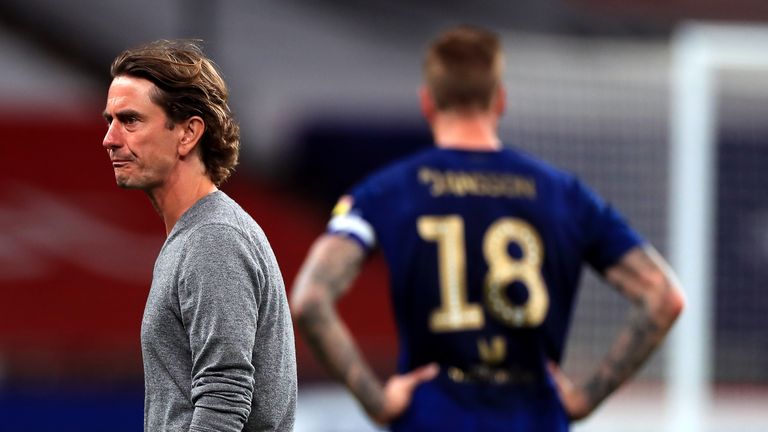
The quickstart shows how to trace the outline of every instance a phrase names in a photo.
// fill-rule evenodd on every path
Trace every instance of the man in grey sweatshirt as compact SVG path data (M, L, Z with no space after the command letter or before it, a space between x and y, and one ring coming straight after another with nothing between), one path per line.
M112 79L104 115L109 126L103 144L110 155L118 187L144 190L165 223L167 238L157 259L141 327L141 341L145 375L145 431L291 431L294 423L296 403L296 365L293 332L282 276L268 241L257 223L235 202L217 188L228 178L237 162L239 149L239 128L227 106L227 88L215 66L192 41L159 41L121 53L111 66Z

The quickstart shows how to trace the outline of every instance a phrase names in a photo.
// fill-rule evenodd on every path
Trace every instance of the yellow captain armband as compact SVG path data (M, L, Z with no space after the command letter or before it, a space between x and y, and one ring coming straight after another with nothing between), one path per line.
M332 211L332 216L338 216L346 214L350 211L353 205L354 201L351 195L343 195L338 201L334 207Z

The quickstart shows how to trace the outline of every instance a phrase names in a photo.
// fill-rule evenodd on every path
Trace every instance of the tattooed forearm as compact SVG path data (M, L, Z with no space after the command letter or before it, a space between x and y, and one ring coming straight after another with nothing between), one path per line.
M350 369L348 375L348 386L358 399L366 411L374 418L379 418L385 407L385 398L383 389L380 382L367 365L361 361L354 364Z
M620 334L606 359L602 363L596 375L586 384L585 389L588 398L592 406L596 406L615 390L638 370L660 342L666 331L658 326L646 309L641 306L635 308L627 326Z
M344 383L358 399L368 413L375 418L384 408L384 397L382 387L378 379L363 359L350 334L347 329L341 321L330 303L319 303L308 306L300 316L297 322L306 342L315 355L332 375L336 379Z
M310 348L316 356L329 370L337 379L343 379L343 373L352 361L350 354L344 351L331 349L344 341L344 333L338 322L339 319L332 307L324 302L316 302L307 305L297 319L298 326Z
M682 309L682 296L671 272L658 254L652 249L637 248L625 256L619 264L609 270L607 277L618 289L624 295L635 304L626 324L620 331L613 345L595 373L582 388L591 408L595 407L640 369L643 364L659 345Z
M359 271L364 255L358 246L347 239L331 237L324 237L317 242L297 278L291 303L296 317L298 326L309 347L334 378L345 384L357 398L369 414L375 418L381 413L384 407L384 396L381 383L365 361L350 333L336 312L335 305L336 299L347 290Z

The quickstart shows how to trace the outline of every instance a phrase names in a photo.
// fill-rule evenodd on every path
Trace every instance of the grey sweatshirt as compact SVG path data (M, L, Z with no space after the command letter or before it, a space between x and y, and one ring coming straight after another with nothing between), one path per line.
M243 209L223 192L217 191L201 199L179 218L162 248L155 264L152 284L148 297L141 328L141 339L145 376L145 431L291 431L294 423L297 391L294 338L283 280L276 260L263 231Z

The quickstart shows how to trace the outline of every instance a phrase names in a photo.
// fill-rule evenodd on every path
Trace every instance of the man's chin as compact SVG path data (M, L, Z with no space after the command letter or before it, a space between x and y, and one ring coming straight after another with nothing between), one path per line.
M140 189L140 186L135 184L131 182L127 179L121 178L116 178L116 182L117 186L123 189Z

